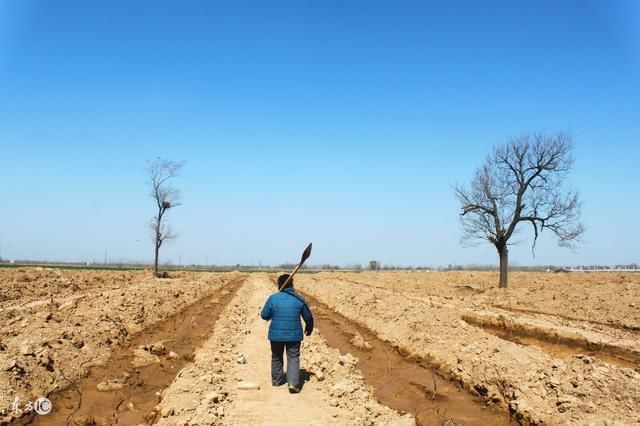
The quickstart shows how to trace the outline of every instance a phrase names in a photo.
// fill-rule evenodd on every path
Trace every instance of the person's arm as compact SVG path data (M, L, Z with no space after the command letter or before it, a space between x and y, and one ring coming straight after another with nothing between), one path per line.
M308 337L312 332L314 328L314 322L312 314L306 303L305 303L302 308L302 312L301 313L305 323L305 333Z
M261 318L268 321L272 318L272 308L271 297L269 297L269 298L265 304L261 312Z

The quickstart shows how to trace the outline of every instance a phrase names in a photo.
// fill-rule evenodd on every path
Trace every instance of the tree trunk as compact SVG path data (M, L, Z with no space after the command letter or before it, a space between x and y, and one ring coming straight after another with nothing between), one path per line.
M508 249L505 243L504 247L499 245L498 250L500 261L500 277L499 288L508 288Z
M154 277L157 278L158 276L158 267L159 251L159 247L157 243L155 245L155 252L154 271Z

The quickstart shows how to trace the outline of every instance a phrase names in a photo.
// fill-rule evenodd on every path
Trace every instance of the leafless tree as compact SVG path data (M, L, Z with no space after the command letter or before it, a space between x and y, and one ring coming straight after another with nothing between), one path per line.
M460 218L463 229L462 243L468 245L480 241L488 241L496 247L500 261L500 289L508 286L508 246L520 223L529 223L533 232L532 251L535 255L535 244L540 233L547 228L555 237L561 247L574 247L584 233L584 228L580 221L581 200L577 191L563 188L564 181L573 163L573 138L569 133L560 132L551 136L543 133L525 135L508 139L507 143L495 146L483 165L477 170L469 188L456 185L454 189L462 210Z
M182 169L184 163L157 158L155 161L149 161L147 165L147 172L151 189L151 196L156 204L157 208L157 212L149 224L150 229L154 245L154 276L158 277L158 271L159 249L165 242L176 238L176 234L171 230L170 226L166 224L165 213L170 209L180 205L180 194L178 189L170 185L170 180L178 176Z

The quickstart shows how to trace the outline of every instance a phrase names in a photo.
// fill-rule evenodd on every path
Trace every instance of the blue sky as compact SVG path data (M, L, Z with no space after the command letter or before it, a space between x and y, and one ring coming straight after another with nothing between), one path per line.
M586 242L575 252L556 247L551 239L542 238L534 259L527 243L511 249L512 265L640 262L638 229L640 134L640 5L635 1L423 2L325 2L63 1L0 0L0 173L3 201L0 211L0 241L3 257L45 257L56 260L102 260L106 249L110 259L150 260L153 248L145 226L153 213L144 170L146 161L158 157L186 161L183 175L174 182L182 191L184 204L169 213L169 221L181 236L162 251L161 259L184 263L273 264L296 260L307 242L315 242L311 263L362 264L373 258L394 265L496 264L498 259L491 245L461 248L458 208L450 185L467 182L493 145L526 131L571 131L576 138L575 165L569 182L582 192Z

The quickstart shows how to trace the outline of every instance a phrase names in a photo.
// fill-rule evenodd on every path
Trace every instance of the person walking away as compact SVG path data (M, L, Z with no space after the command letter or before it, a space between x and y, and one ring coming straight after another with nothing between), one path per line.
M272 386L278 386L288 383L289 393L299 393L301 388L300 379L300 350L303 333L300 317L305 321L305 335L310 336L314 327L313 316L304 298L293 289L293 280L290 280L286 287L271 295L266 302L261 312L261 317L267 321L271 321L269 328L268 337L270 341L272 356L271 366ZM287 280L290 274L283 274L278 277L277 284L279 289ZM286 348L287 362L286 377L283 371L283 355Z

